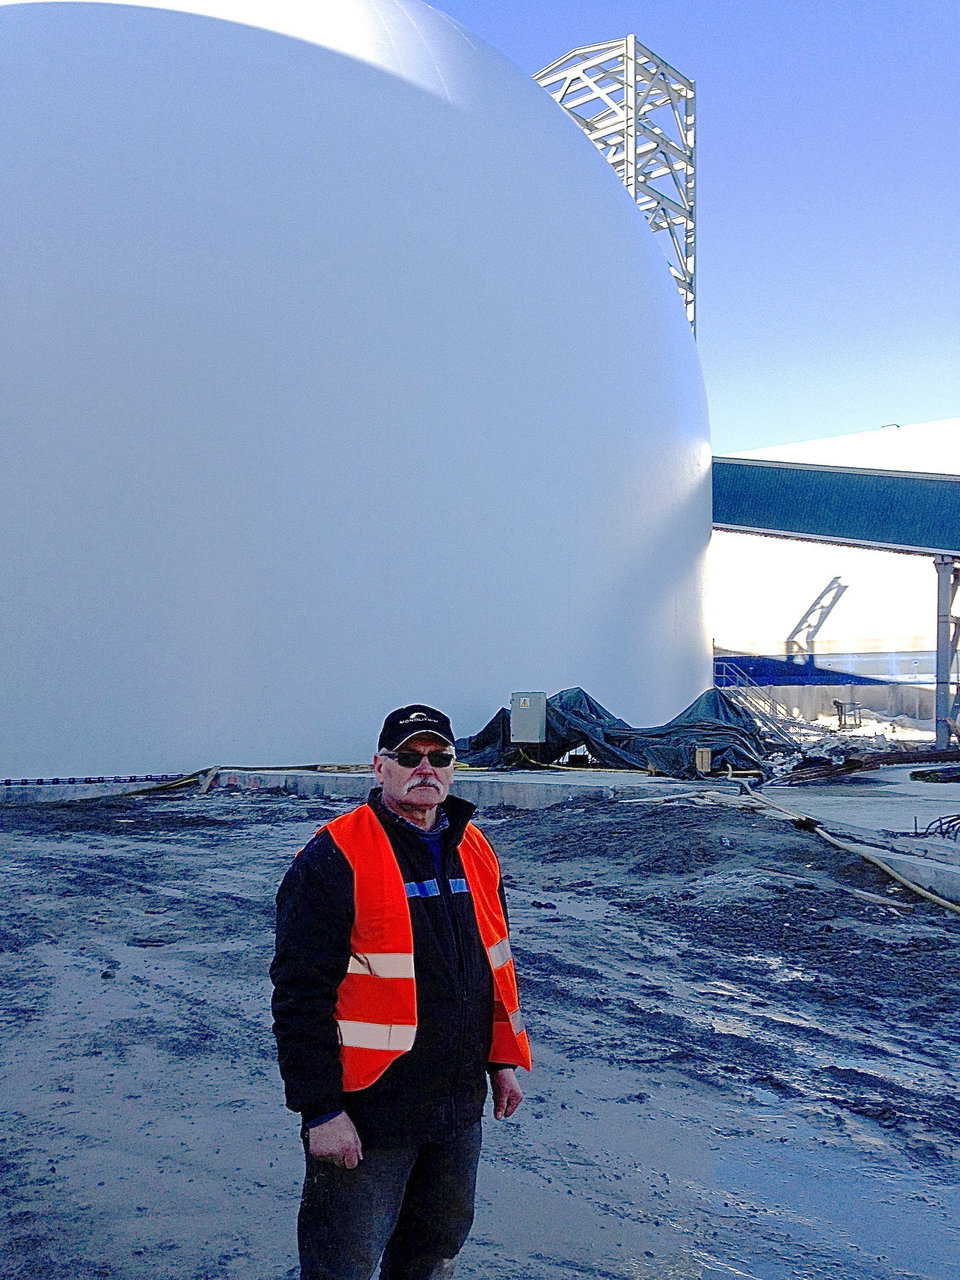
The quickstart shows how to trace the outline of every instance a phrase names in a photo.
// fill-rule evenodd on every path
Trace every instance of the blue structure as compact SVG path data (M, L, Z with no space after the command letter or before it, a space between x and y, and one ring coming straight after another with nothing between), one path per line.
M960 557L960 477L829 466L801 463L717 457L713 461L713 524L718 529L808 540L930 556Z
M785 661L766 656L729 654L715 660L714 684L717 688L736 687L742 683L736 675L744 676L749 683L762 686L835 685L886 685L887 681L850 672L821 667L810 661Z
M934 559L938 579L937 622L936 725L937 747L948 747L950 731L960 715L960 695L951 700L951 670L960 634L960 620L953 617L952 608L960 583L960 476L941 475L753 459L720 457L713 459L713 526L717 529L928 556Z

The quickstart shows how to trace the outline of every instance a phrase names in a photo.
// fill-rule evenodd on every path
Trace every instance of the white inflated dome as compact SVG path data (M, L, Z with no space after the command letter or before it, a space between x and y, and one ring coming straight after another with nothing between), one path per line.
M413 0L345 0L324 4L219 2L198 12L136 4L48 3L0 5L3 457L0 491L7 534L0 622L6 671L0 695L0 774L93 773L367 758L384 711L414 699L446 707L459 733L477 730L512 691L580 686L633 724L669 718L711 683L701 605L701 567L709 530L709 448L696 351L661 251L612 171L538 85L441 13Z

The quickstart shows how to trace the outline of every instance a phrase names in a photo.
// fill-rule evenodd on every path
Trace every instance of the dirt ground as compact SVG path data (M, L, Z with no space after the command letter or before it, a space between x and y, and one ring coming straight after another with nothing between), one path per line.
M523 995L537 1062L516 1120L487 1125L478 1219L458 1272L466 1280L822 1280L948 1280L958 1274L960 1111L957 1076L960 919L891 885L879 871L792 827L752 814L612 801L540 811L489 810L481 818L504 863ZM285 1280L295 1275L294 1219L301 1172L296 1118L283 1110L268 1013L273 893L293 850L336 809L312 801L226 794L10 809L0 813L0 893L5 904L0 932L0 1086L4 1116L0 1141L3 1274L11 1280Z

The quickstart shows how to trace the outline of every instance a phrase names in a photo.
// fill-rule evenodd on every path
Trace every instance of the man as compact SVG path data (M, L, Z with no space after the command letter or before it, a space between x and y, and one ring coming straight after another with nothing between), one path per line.
M301 1114L307 1171L298 1221L301 1280L369 1280L382 1254L380 1280L428 1280L448 1275L471 1226L487 1073L491 1081L495 1118L510 1117L523 1099L514 1068L532 1064L520 1013L497 855L470 820L475 807L448 794L454 771L453 732L446 714L418 703L387 715L372 763L378 784L362 806L322 827L295 859L277 894L277 948L272 968L274 1026L288 1106Z

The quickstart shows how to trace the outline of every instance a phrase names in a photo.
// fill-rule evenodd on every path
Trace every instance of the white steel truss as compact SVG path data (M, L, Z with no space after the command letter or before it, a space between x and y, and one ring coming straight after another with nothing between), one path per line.
M695 200L695 85L630 35L618 40L577 48L535 74L534 78L567 111L616 171L655 232L666 233L670 243L669 268L678 285L691 326L696 329L695 250L696 215Z

